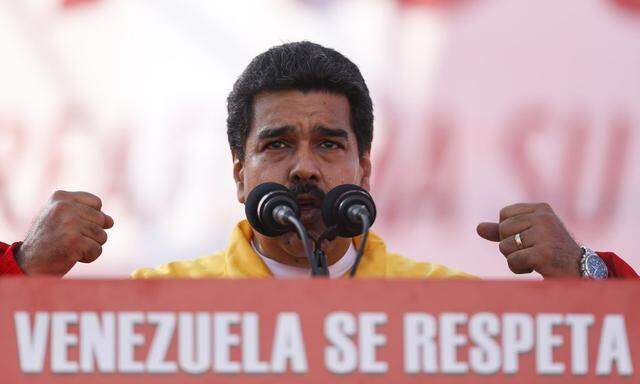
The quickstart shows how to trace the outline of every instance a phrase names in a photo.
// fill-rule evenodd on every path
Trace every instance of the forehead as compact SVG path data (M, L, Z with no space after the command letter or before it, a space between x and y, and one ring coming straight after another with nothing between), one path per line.
M262 92L255 97L253 107L253 123L254 127L274 125L313 126L320 124L337 128L350 128L350 106L347 98L343 95L322 91L310 91L304 92L297 90L277 91Z

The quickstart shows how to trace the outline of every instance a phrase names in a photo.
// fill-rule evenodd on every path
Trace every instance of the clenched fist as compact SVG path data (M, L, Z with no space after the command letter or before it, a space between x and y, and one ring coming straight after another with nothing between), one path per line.
M16 261L27 275L40 274L64 275L78 262L90 263L98 258L107 239L107 234L105 230L112 227L114 223L111 217L101 212L102 202L97 196L86 192L76 192L56 191L36 219L16 255Z
M516 204L505 207L500 212L499 223L482 223L478 225L477 231L480 236L490 241L499 242L499 250L507 258L508 266L514 273L521 274L536 271L545 277L581 277L579 263L582 256L582 250L564 227L561 221L547 203L539 204Z

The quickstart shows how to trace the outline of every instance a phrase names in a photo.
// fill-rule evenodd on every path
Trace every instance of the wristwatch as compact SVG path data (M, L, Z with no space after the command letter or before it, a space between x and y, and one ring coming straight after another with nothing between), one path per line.
M582 246L583 255L580 261L580 270L582 277L586 279L601 280L608 278L608 270L607 266L597 253L590 249L586 247Z

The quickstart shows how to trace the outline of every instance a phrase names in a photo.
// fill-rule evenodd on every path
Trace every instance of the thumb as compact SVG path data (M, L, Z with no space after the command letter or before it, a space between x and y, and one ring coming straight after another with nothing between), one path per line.
M477 233L483 238L490 241L498 242L500 241L499 228L497 223L487 222L483 222L478 225L476 229Z

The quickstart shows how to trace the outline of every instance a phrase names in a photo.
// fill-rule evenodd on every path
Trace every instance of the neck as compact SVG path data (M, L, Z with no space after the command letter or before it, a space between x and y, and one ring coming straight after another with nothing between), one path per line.
M283 264L298 267L303 267L310 268L308 261L303 249L300 239L295 234L290 233L274 238L264 236L258 233L254 232L254 242L256 247L261 254L268 258ZM342 238L338 237L331 241L323 241L322 248L326 255L328 265L332 265L341 259L347 251L352 241L350 238Z

